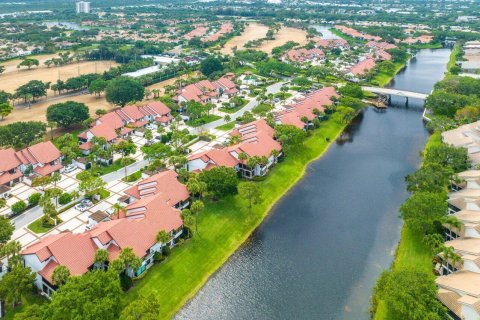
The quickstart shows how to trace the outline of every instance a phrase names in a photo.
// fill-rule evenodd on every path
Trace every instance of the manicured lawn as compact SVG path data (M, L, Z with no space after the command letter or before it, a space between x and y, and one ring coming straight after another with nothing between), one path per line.
M224 198L217 202L206 202L206 207L199 220L199 233L182 246L174 249L166 262L155 266L150 269L142 280L138 281L133 288L125 296L123 300L124 305L133 300L138 296L153 293L158 296L162 309L162 319L170 319L201 287L207 280L249 236L254 229L261 223L275 202L287 192L304 174L307 164L322 155L329 145L326 141L327 136L332 142L344 127L330 120L325 122L305 141L304 145L292 149L284 161L273 168L266 179L260 182L262 193L262 202L254 207L250 215L245 201L238 196L231 196Z
M227 113L232 114L238 111L244 107L244 105L242 106L236 107L232 107L226 108L228 107L223 107L223 106L218 109L220 111Z
M402 226L401 238L398 246L395 259L393 263L392 268L395 270L409 269L431 273L432 269L432 254L423 241L422 235L411 230L405 225ZM390 314L386 305L380 300L373 320L404 320L402 319L398 319L393 315ZM434 133L429 139L424 149L426 153L430 147L441 144L441 135L438 133Z
M44 233L49 231L54 227L46 227L42 226L41 219L38 219L36 220L30 224L29 224L27 228L33 232L38 234L39 233Z
M224 131L228 131L233 129L235 127L236 121L232 121L232 122L227 123L223 125L216 127L216 129Z
M221 117L216 115L209 115L200 118L188 121L186 124L192 127L198 127L211 122L212 122L222 118Z

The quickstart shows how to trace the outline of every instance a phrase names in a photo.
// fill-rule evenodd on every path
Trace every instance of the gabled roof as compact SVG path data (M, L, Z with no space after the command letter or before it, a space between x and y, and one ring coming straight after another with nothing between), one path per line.
M102 137L106 139L107 141L111 141L115 139L117 136L115 129L108 124L107 123L104 123L97 125L89 129L90 133L96 137Z
M18 167L21 163L19 159L16 157L15 152L12 148L8 148L10 149L0 149L0 160L1 158L0 165L0 172L3 172L11 170Z
M55 147L51 141L41 142L16 152L16 155L23 164L35 164L39 163L42 164L51 162L61 157L60 151Z
M185 185L180 183L177 178L178 174L172 170L165 170L167 171L160 172L148 178L141 181L136 185L126 190L125 193L138 199L155 195L161 194L165 195L167 201L170 205L174 206L181 201L185 201L189 198L189 194Z

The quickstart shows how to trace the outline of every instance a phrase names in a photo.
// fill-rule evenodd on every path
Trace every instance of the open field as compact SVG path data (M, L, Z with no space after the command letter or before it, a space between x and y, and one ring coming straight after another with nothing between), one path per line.
M284 27L274 34L275 39L273 40L263 41L260 46L252 49L263 51L269 54L271 54L272 49L282 45L289 41L294 41L303 46L309 42L306 37L307 33L303 30L289 27ZM244 45L249 41L264 38L269 28L264 25L256 23L250 23L245 29L242 35L234 37L225 44L224 48L222 48L221 53L226 54L232 54L234 46L239 50L245 49Z
M246 25L244 32L239 36L234 37L225 44L224 48L220 49L222 54L233 54L233 49L235 46L239 50L244 49L244 45L249 41L264 38L268 30L268 27L264 25L256 23L250 23L247 27Z
M274 34L275 40L264 41L257 49L265 52L271 54L273 48L283 45L289 41L293 41L298 43L303 46L307 44L308 42L306 35L307 35L306 31L300 29L288 27L284 27Z
M262 202L253 207L249 214L247 202L238 195L226 197L216 202L207 201L204 212L199 215L199 234L195 234L193 238L174 250L164 263L154 265L145 275L123 298L124 304L134 301L136 297L142 295L155 294L159 300L162 308L160 319L170 319L188 300L192 298L208 279L248 238L268 214L272 206L304 175L306 168L310 162L318 158L326 151L328 147L342 131L344 126L336 123L331 119L322 123L319 129L313 131L311 136L307 138L303 144L293 148L283 162L274 167L265 180L258 182L262 191ZM326 137L331 138L328 143Z
M78 63L74 63L59 67L53 67L48 68L42 62L55 55L50 55L48 56L41 56L39 68L33 67L29 70L23 67L20 69L15 68L21 60L12 60L5 63L6 71L2 74L0 76L1 89L6 91L12 93L20 86L32 80L40 80L44 82L56 82L58 79L63 80L83 74L92 73L101 73L109 69L118 65L115 61L82 61Z
M46 111L49 105L70 101L74 101L84 103L89 107L91 116L95 116L95 111L99 109L104 109L108 111L114 108L114 106L107 102L104 95L98 96L87 94L83 94L71 96L56 96L56 98L52 100L53 95L49 93L49 100L40 101L32 105L30 109L26 107L16 107L12 113L2 121L0 121L0 125L4 125L15 122L22 121L46 121ZM162 94L164 93L162 89L168 85L172 85L177 79L182 78L184 79L190 77L187 75L183 75L183 76L170 79L157 83L146 88L151 89L161 89Z

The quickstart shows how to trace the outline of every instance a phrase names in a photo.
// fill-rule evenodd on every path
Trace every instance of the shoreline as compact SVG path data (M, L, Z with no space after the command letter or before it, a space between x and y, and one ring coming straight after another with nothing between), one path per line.
M319 147L319 149L315 150L315 154L309 155L307 161L297 166L300 170L296 170L295 177L281 188L280 192L275 195L271 200L266 202L266 207L261 209L262 212L253 220L237 239L232 239L234 240L228 250L223 252L219 258L198 278L196 282L191 288L187 289L188 293L183 295L177 302L172 305L167 312L160 317L163 319L169 319L175 316L199 291L206 283L230 258L250 237L255 230L270 216L271 210L305 175L308 167L313 162L321 158L329 148L344 131L348 124L343 125L335 124L331 118L309 136L301 147L311 146L318 144L318 139L325 141L324 131L325 127L333 126L333 137L329 137L330 141ZM141 281L130 292L126 294L126 298L136 294L143 294L138 290L142 290L141 286L145 287L147 281ZM279 169L285 167L284 163L288 158L274 168L265 181L272 180L271 176ZM158 270L163 267L163 269L168 268L168 262L156 266ZM151 277L155 269L147 273L146 277ZM288 163L295 164L293 156ZM199 238L200 234L195 237ZM214 202L213 206L217 205ZM173 251L179 251L178 249Z

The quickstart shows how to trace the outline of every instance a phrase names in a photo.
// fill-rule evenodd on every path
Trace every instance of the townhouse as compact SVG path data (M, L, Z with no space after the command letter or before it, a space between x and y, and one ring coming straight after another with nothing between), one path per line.
M449 194L448 205L448 214L456 217L461 225L444 224L445 230L445 246L451 248L461 258L457 261L441 252L438 256L442 262L436 265L436 269L440 276L436 278L436 283L439 289L437 295L438 299L449 309L455 318L469 320L480 318L480 201L480 170L470 170L457 174L461 181L455 181L453 189L458 190Z
M346 49L346 50L350 49L348 42L344 39L338 38L340 39L322 39L316 42L315 46L318 48L331 49L337 48L342 49Z
M221 97L225 98L229 98L239 93L236 84L232 80L234 74L228 74L215 81L203 80L186 86L178 90L174 100L178 102L179 105L191 101L199 102L205 104L212 101L212 99L217 99Z
M467 149L469 159L473 165L480 164L480 120L472 123L463 125L457 128L447 131L442 132L442 139L444 143L457 147L461 147Z
M334 28L339 31L349 36L354 38L359 39L370 41L380 41L382 38L378 36L374 36L369 34L360 32L352 28L340 25L335 25Z
M251 178L265 175L270 167L275 164L277 160L281 155L281 146L274 138L274 129L269 126L264 119L260 119L236 128L230 135L239 137L240 143L219 149L213 149L192 155L188 157L187 169L194 172L198 172L216 167L224 166L232 168L241 173L243 177ZM248 166L248 160L242 160L240 154L245 154L247 159L254 157L265 160L261 163L256 163L254 167Z
M223 23L218 31L213 34L212 34L201 39L203 41L201 42L206 42L217 41L220 37L229 33L233 32L233 25L229 22L225 22L227 23Z
M91 128L84 131L78 135L81 150L86 155L89 153L93 145L91 141L94 137L106 139L108 145L114 144L120 141L119 139L124 139L143 128L148 124L166 126L171 123L174 119L169 108L162 103L155 101L145 105L137 106L131 105L108 113L95 120Z
M182 209L188 206L190 196L186 187L186 186L178 181L178 174L174 171L170 170L166 170L155 174L141 181L136 185L124 191L127 196L126 198L122 199L125 204L130 204L143 198L161 194L166 200L166 202L176 209Z
M48 141L46 142L42 142L25 148L19 151L14 151L12 148L0 150L0 157L2 160L0 163L0 185L4 185L11 186L17 182L24 181L29 185L33 179L40 176L46 176L58 171L63 167L61 163L61 152L54 146L52 142Z
M376 65L375 59L374 59L370 57L367 57L360 61L349 69L347 70L346 74L354 79L360 79L373 69Z
M277 124L293 125L301 129L307 129L313 125L313 120L319 117L318 112L324 113L326 106L331 106L333 103L332 98L338 98L339 96L334 87L325 87L316 91L315 91L309 95L293 104L285 106L283 111L275 115L275 120ZM307 118L307 123L301 120Z
M48 296L52 294L56 289L52 279L53 272L58 265L67 266L72 276L81 275L95 268L105 268L94 264L95 253L100 249L106 250L109 254L107 265L118 257L122 249L132 248L135 255L143 261L138 270L125 270L131 276L138 276L153 265L155 253L160 252L165 245L173 246L177 238L182 234L183 222L180 216L180 210L173 208L172 191L169 198L164 192L154 192L142 196L126 206L118 216L114 214L108 217L104 213L98 214L98 222L92 225L90 229L82 233L74 233L67 231L57 234L48 236L25 248L21 253L24 264L32 269L36 274L35 284L41 292ZM170 240L166 243L159 243L156 239L157 234L162 230L170 234ZM183 189L179 198L183 198ZM168 185L162 188L167 189Z
M320 49L316 48L310 49L300 48L302 49L292 49L287 51L282 57L283 62L291 63L295 63L302 64L307 62L312 64L317 65L325 61L325 56L324 52Z

